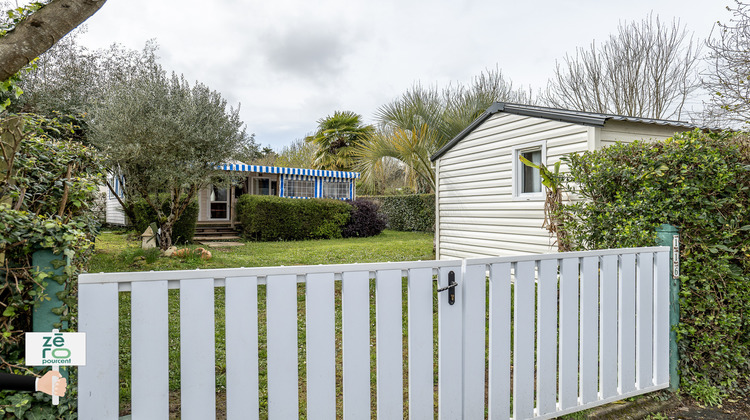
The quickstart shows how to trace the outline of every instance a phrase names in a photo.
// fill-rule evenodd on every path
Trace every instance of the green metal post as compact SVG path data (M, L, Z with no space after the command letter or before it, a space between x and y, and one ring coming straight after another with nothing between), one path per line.
M676 328L679 323L680 318L679 297L680 290L679 273L679 232L677 227L667 224L661 224L657 230L657 242L659 246L670 246L670 345L669 349L670 363L670 391L676 391L679 387L678 362L679 358L677 346L677 339Z
M50 332L55 328L59 328L53 324L60 323L60 316L53 313L52 309L62 306L62 301L57 297L57 293L64 290L65 285L57 282L53 277L64 275L64 263L61 267L59 263L53 264L53 260L64 261L66 257L59 255L55 255L50 249L44 249L36 251L32 255L32 266L37 270L46 272L50 275L45 280L48 286L44 289L44 293L50 300L44 300L39 305L34 307L32 319L32 328L34 332ZM67 371L64 367L60 369L61 376L68 378ZM58 329L62 330L68 327L66 322ZM54 268L56 264L59 268Z

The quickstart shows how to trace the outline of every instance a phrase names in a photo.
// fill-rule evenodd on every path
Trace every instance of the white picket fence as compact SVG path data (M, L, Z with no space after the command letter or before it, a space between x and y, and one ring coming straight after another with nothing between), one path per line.
M154 272L85 274L79 277L79 330L87 333L87 366L79 368L79 418L84 419L112 419L118 417L118 293L131 291L132 418L137 419L167 419L169 407L168 364L168 289L180 289L181 413L182 419L214 419L216 403L215 376L214 287L225 287L226 407L228 419L254 419L259 414L258 287L266 287L268 419L298 419L298 283L305 283L307 419L335 419L337 398L343 399L343 419L369 419L371 415L371 321L376 323L376 410L378 419L434 419L433 306L437 287L447 287L449 275L456 279L455 304L448 304L448 291L438 293L438 414L440 419L504 419L551 418L669 386L669 247L655 247L501 258L437 261ZM341 281L343 395L336 396L335 283ZM375 280L376 320L370 319L370 280ZM403 316L408 319L408 357L403 356ZM404 402L404 365L408 361L408 406ZM408 279L408 295L402 296L402 278ZM402 313L403 298L407 298L408 313Z

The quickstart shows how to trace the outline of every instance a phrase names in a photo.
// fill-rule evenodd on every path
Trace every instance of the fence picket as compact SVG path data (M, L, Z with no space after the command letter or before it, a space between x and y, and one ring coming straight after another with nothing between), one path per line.
M432 304L433 300L432 273L432 268L418 268L409 270L408 283L408 323L409 409L409 419L416 420L433 420L433 415L433 315Z
M489 374L488 407L490 420L510 419L510 396L511 334L511 283L511 263L499 263L490 265L490 288L489 305L490 309L489 326Z
M376 305L377 395L377 419L392 419L403 418L403 372L402 365L403 351L402 304L401 300L402 292L401 270L383 270L376 273Z
M636 262L634 254L626 254L621 257L621 261L619 285L619 299L618 303L619 313L618 361L619 371L618 385L619 387L619 393L627 393L635 390L635 302L635 264Z
M131 296L131 361L132 415L136 418L147 418L151 417L168 418L169 414L169 372L168 295L167 281L133 284Z
M343 373L343 412L345 420L365 420L370 418L370 345L369 292L369 272L365 271L344 272L342 282L342 329Z
M439 378L438 401L439 419L458 419L463 415L462 400L463 379L462 370L463 351L462 344L462 287L456 286L456 296L454 305L449 305L448 298L449 291L438 292L438 331L439 336L438 345L438 374ZM439 270L438 281L438 287L442 288L447 286L449 282L449 273L453 272L458 286L463 283L461 267L444 267Z
M598 336L598 322L599 318L598 307L598 257L584 257L582 263L580 286L581 290L580 319L581 328L580 353L580 395L582 404L596 401L598 392L598 351L599 347Z
M609 255L602 258L600 278L601 291L600 312L600 390L602 399L609 398L617 394L617 313L617 281L618 259L616 255Z
M578 306L579 276L579 258L563 258L561 265L560 292L560 353L559 360L560 368L559 377L560 409L564 410L578 405L578 322L579 310Z
M538 415L554 412L557 400L556 390L557 356L557 317L558 313L557 300L558 296L557 289L558 278L557 273L557 260L544 260L539 262L539 278L537 286L537 305L538 309L537 340L537 404Z
M463 398L464 402L463 419L484 419L485 362L485 333L486 267L483 263L482 265L466 265L463 277L463 352L464 356L463 369Z
M215 385L214 300L214 290L213 279L209 278L180 281L180 322L181 386L181 418L186 420L212 418L216 416Z
M79 392L78 397L79 407L78 416L82 419L117 418L119 414L119 357L118 353L119 339L118 283L108 283L104 284L79 284L79 331L87 334L87 348L94 350L87 353L87 364L78 368L78 376Z
M239 419L258 420L259 413L258 344L258 301L257 276L249 277L232 277L226 279L225 296L226 383L227 415L228 420Z
M653 367L652 363L653 357L652 349L653 343L653 296L654 292L653 287L653 253L639 253L638 258L637 289L637 325L636 329L637 339L637 350L636 357L637 375L636 380L637 388L640 389L653 386Z
M514 292L514 315L513 386L513 417L519 419L533 417L534 407L534 350L535 308L535 261L530 261L516 262Z
M307 382L307 418L313 420L319 419L323 420L336 418L335 371L335 322L334 277L333 273L316 273L307 275L306 284L306 298Z
M297 286L296 275L275 275L267 278L266 290L267 334L268 405L268 418L294 419L298 418L298 370L297 341Z

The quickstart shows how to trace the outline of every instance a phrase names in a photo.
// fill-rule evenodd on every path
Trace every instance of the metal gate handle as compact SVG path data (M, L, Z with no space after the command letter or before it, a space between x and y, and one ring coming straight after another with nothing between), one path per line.
M442 292L448 290L449 294L448 299L449 305L453 305L455 302L455 288L457 284L455 280L455 275L454 271L450 271L448 275L449 281L448 286L437 289L437 292Z

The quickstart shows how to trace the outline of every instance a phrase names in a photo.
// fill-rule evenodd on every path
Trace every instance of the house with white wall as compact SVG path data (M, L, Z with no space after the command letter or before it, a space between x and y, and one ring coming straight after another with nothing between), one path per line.
M495 103L468 127L432 156L436 172L436 259L447 259L483 256L504 256L556 252L555 239L543 228L545 195L538 170L524 165L518 160L521 155L532 162L552 166L566 154L600 149L618 142L631 142L637 140L663 140L679 132L693 130L696 126L686 122L593 113L507 103ZM568 169L563 164L561 171Z
M222 183L209 185L199 191L197 197L199 205L198 225L233 225L236 220L233 207L241 194L278 196L298 199L325 198L344 200L354 200L356 196L356 181L361 175L356 172L352 172L251 165L238 163L221 164L217 169L217 175L230 175L235 181L232 186ZM116 192L109 191L107 198L106 217L107 223L118 225L128 225L127 221L121 206L114 194L122 196L123 192L121 177L110 177L110 184Z
M259 195L267 195L299 199L322 198L345 200L354 200L356 196L356 181L361 175L356 172L335 171L268 166L250 165L239 163L219 165L219 170L240 181L230 188L224 185L210 185L199 192L198 197L199 209L198 224L225 223L235 221L234 206L239 196L244 194Z

